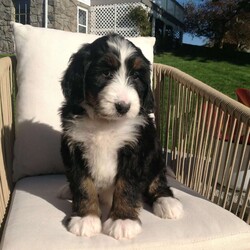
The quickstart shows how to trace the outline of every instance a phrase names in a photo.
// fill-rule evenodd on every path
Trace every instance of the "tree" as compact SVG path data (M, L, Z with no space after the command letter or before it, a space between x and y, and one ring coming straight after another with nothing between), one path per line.
M133 21L134 21L138 28L141 36L149 36L151 33L151 26L148 15L147 11L143 8L143 7L139 6L132 9L129 14L129 18Z
M184 6L185 10L185 31L191 34L198 36L204 36L208 38L213 46L221 48L225 43L234 44L237 49L242 49L249 45L250 37L249 15L250 11L250 4L248 0L204 0L201 4L197 5L192 1L190 1Z
M243 11L240 15L236 15L229 24L229 29L225 34L223 40L223 45L227 44L232 46L236 49L240 51L242 51L246 50L250 48L250 12L245 12Z

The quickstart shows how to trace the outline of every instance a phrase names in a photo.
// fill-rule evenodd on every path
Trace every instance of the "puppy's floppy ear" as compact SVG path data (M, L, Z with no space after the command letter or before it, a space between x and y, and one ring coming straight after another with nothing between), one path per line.
M138 48L137 47L137 51L139 51L139 58L143 59L144 60L139 60L139 65L142 66L143 72L143 80L145 88L145 90L142 102L142 107L144 111L148 114L153 113L155 108L154 104L154 100L153 93L151 87L151 72L152 72L151 68L151 64L149 60L143 55L142 51Z
M89 66L90 62L89 57L90 59L90 48L89 50L90 45L88 44L82 47L78 52L72 55L70 59L70 63L67 69L66 70L61 83L62 90L66 100L68 102L76 104L81 102L84 100L85 96L85 78L86 72Z
M143 105L144 110L149 114L154 112L154 100L153 93L151 87L150 80L148 84L147 83L147 88L146 92L144 96Z

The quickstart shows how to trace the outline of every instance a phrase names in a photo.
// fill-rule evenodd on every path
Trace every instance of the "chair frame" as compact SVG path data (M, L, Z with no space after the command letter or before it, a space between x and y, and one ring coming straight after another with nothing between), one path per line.
M167 165L173 169L177 180L194 190L206 198L230 211L250 224L250 181L248 175L250 168L249 138L250 134L250 108L247 107L179 70L170 66L154 63L153 68L153 89L156 103L155 120L158 133L161 142ZM11 195L14 185L12 177L13 150L15 134L14 118L15 114L16 76L16 57L5 57L0 59L0 137L1 141L0 148L0 221L1 225L0 236L6 216Z

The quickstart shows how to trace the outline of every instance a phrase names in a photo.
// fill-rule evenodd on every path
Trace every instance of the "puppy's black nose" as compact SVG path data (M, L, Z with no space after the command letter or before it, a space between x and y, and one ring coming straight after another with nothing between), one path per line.
M125 103L124 101L120 101L122 102L115 103L115 105L117 112L121 115L123 115L127 113L130 108L130 103Z

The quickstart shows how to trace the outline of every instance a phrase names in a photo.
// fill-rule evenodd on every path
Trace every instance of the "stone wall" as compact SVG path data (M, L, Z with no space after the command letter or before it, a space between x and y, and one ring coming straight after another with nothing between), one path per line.
M44 27L44 0L30 0L30 25L37 27Z
M48 14L47 27L57 29L69 31L76 31L77 13L77 0L48 0ZM30 24L33 26L40 27L44 27L45 25L45 17L44 0L30 0Z
M72 1L66 0L49 0L48 3L49 7L48 14L48 28L51 28L63 30L75 32L77 31L77 0L70 0Z
M14 10L14 6L12 1L8 0L1 0L0 3L0 18L1 16L0 23L0 53L13 53L14 51L14 47L12 35L13 34L12 29L10 25L10 22L15 20Z
M87 9L90 7L82 3L77 0L48 0L48 20L47 27L66 31L77 32L77 6ZM10 23L11 21L15 21L15 9L14 4L15 0L0 0L0 53L14 53L14 46L12 37L13 33ZM44 0L30 0L30 25L37 27L45 27L45 17Z

